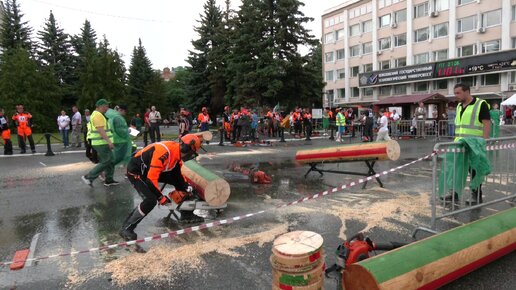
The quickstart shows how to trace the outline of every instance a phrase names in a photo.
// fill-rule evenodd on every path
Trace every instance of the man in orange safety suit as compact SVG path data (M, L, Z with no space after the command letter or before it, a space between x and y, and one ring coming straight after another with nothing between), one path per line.
M0 108L0 127L1 137L3 141L4 147L4 155L11 155L13 154L12 147L12 143L10 139L11 133L10 135L9 120L5 117L4 113L4 109Z
M150 213L157 204L164 205L171 202L171 197L177 205L186 198L192 190L191 186L187 183L181 172L181 168L183 163L195 157L198 151L201 147L201 142L199 138L192 134L187 134L181 138L180 143L169 141L158 142L149 145L136 153L131 159L127 167L127 175L128 179L143 199L143 200L128 216L119 232L120 236L126 240L133 240L137 239L137 234L133 231L136 227L146 215ZM161 191L157 182L163 182L174 186L175 190L168 196Z
M32 153L36 153L34 141L32 135L32 129L31 131L32 123L31 124L32 115L28 112L24 112L24 106L20 104L16 106L17 113L11 117L14 121L17 128L18 142L21 152L19 153L23 154L26 153L26 139L29 139L30 146Z

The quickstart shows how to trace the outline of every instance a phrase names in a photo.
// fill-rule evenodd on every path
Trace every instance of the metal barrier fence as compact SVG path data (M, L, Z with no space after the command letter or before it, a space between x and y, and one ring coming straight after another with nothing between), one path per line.
M437 123L436 121L432 120L421 121L419 120L413 123L412 120L401 120L397 122L390 122L389 124L391 137L401 137L399 138L408 137L413 138L418 137L420 138L433 137L437 138L438 134Z
M491 168L490 172L476 190L469 187L475 178L476 172L470 168L465 147L460 143L451 142L443 143L437 143L434 148L434 153L432 161L432 192L430 201L431 207L431 222L429 227L417 227L413 234L414 238L418 231L424 231L437 234L436 227L438 220L505 201L516 202L516 137L506 137L487 140L487 157ZM477 159L474 165L480 164ZM482 167L476 168L483 171Z

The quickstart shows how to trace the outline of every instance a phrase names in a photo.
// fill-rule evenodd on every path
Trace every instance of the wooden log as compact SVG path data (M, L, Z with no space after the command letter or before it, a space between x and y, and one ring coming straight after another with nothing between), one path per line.
M310 271L301 273L291 273L274 269L273 270L273 283L277 286L285 285L288 286L310 286L318 283L322 278L324 270L324 263L319 263L318 266Z
M204 131L200 132L192 133L197 136L201 140L201 142L206 141L211 141L213 138L213 134L209 131Z
M190 184L192 185L199 194L199 196L211 206L221 206L227 201L230 195L230 187L227 181L213 173L213 172L203 167L194 160L189 161L184 163L182 167L182 173Z
M336 146L306 150L301 150L296 153L296 161L303 164L315 163L352 161L371 160L390 160L394 161L398 159L400 155L400 148L398 142L391 140L392 141L380 142L375 142L360 144L355 144Z
M319 251L323 244L323 240L322 236L314 232L308 231L293 231L280 236L274 241L272 250L274 254L291 257L300 257L309 256Z
M516 250L516 207L477 221L448 231L400 248L346 267L343 279L345 289L431 289L436 289L484 265Z

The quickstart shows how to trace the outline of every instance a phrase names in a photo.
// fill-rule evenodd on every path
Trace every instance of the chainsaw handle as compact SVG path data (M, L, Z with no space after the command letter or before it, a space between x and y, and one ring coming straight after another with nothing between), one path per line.
M407 245L407 243L389 242L385 243L374 243L374 249L376 250L387 251L391 250Z

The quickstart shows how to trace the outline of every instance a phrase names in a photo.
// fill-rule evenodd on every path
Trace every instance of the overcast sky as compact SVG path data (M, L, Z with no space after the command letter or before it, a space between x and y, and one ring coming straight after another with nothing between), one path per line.
M123 60L129 65L132 50L140 38L155 69L161 69L167 66L172 67L188 65L185 60L191 47L191 40L197 37L193 29L203 9L204 0L151 0L145 1L123 0L18 0L25 19L34 30L34 34L41 29L51 9L59 25L66 33L73 34L79 33L85 19L89 20L99 39L105 34L112 47L117 49L123 56ZM305 6L301 9L304 14L315 19L306 26L316 37L320 38L321 32L320 24L323 11L346 1L344 0L305 0ZM239 0L232 0L232 5L235 10L241 4ZM225 5L223 0L216 0L221 7Z

